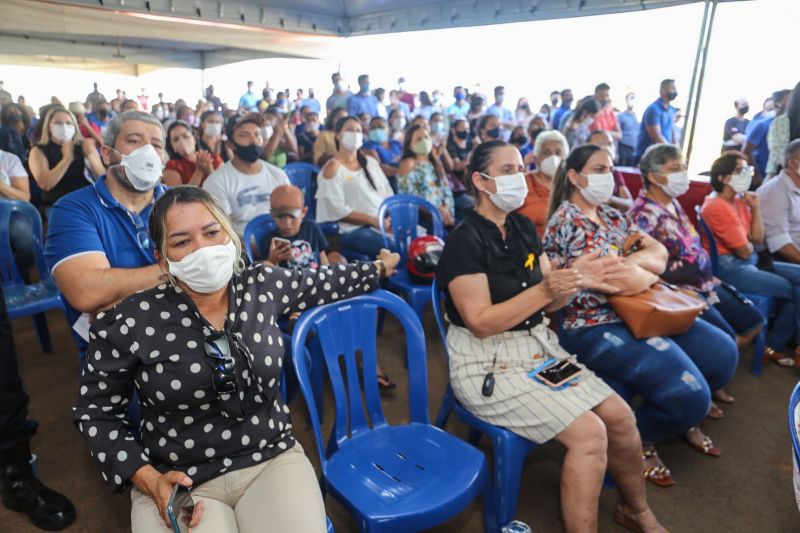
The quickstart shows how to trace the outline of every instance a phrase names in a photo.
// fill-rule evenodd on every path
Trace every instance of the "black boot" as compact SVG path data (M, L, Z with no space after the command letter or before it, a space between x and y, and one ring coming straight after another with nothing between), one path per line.
M46 487L34 476L29 462L30 454L28 442L24 442L6 450L0 450L0 495L3 504L7 509L18 512L25 512L33 523L38 528L49 531L60 531L70 525L76 519L76 513L73 504L64 496Z

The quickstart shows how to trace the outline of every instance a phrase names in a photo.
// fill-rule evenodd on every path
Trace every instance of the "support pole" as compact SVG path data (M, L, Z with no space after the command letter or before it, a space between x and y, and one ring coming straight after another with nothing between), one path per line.
M702 55L703 43L704 43L709 14L710 0L705 0L704 11L696 50L696 54L691 77L686 113L687 121L691 120L691 114L694 106L693 101L696 88L697 78L699 70L699 66ZM680 141L681 150L685 145L686 136L684 134Z
M696 98L691 125L687 150L686 151L686 160L688 165L691 154L697 119L705 74L707 63L707 58L710 45L713 27L716 11L718 4L718 0L712 0L711 14L710 14L707 33L702 56L701 67L697 84Z

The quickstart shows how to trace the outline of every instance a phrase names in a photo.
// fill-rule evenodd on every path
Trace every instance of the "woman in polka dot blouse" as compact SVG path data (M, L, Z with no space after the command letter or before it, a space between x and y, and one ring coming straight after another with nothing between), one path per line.
M325 531L325 512L315 472L294 437L288 409L278 390L285 348L276 321L280 315L363 293L378 287L379 277L392 274L400 258L383 250L377 261L309 270L290 270L258 264L244 266L239 240L223 212L208 193L199 188L185 186L168 190L153 208L149 225L159 263L171 282L134 295L107 312L98 314L91 330L87 360L73 416L106 480L118 492L132 485L132 528L134 533L164 532L169 523L165 508L175 483L191 487L196 506L192 522L193 532ZM125 414L135 387L143 409L139 440L135 438Z

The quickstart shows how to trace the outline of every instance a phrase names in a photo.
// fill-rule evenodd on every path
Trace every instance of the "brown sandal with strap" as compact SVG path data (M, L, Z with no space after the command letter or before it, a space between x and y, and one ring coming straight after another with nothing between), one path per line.
M699 427L695 426L686 432L685 436L690 445L701 453L714 457L719 457L721 454L721 449L715 446L711 438L707 435L705 435ZM698 443L692 441L689 435L693 432L698 432L703 436L702 441Z
M626 529L639 533L645 533L637 517L644 515L646 513L653 513L649 509L641 513L631 514L625 512L620 509L620 507L615 508L614 518L615 522L620 526ZM670 533L665 527L661 526L663 533Z
M649 449L647 450L643 450L643 461L656 460L659 464L655 466L644 469L644 479L660 487L666 487L673 486L675 483L670 470L664 465L655 449Z
M764 346L764 358L765 362L774 362L779 365L785 367L794 367L796 362L794 357L787 356L782 352L776 350L769 346Z

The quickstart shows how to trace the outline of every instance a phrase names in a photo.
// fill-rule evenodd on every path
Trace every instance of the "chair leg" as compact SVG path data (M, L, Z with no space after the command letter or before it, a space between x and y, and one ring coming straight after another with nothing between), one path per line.
M448 386L443 396L436 418L435 425L440 428L444 429L454 405L454 398L452 390L450 386Z
M42 349L44 353L52 353L53 350L45 313L36 313L33 317L34 326Z
M492 484L494 507L498 526L501 527L513 520L516 512L524 462L525 452L513 443L501 438L495 438L493 445L493 477Z
M755 339L754 346L754 352L752 366L751 370L754 375L761 376L764 357L764 351L766 339L766 325Z

